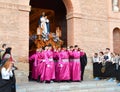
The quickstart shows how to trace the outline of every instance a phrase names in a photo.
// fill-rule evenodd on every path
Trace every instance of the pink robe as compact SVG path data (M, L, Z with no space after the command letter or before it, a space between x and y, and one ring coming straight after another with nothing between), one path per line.
M68 51L69 55L69 59L70 63L69 61L70 71L70 79L72 76L72 67L74 56L73 55L73 51L69 50L71 51ZM71 80L72 80L72 79L71 78Z
M55 79L55 65L53 57L55 57L52 55L54 55L53 51L49 50L48 49L47 54L48 60L51 66L51 71L52 79Z
M51 52L47 51L44 51L45 61L45 65L46 63L45 67L44 80L47 81L51 81L52 80L54 76L53 75L53 62L54 64L53 59L54 58L50 57L49 56Z
M72 63L71 61L71 74L72 76L71 77L72 81L80 81L81 79L81 70L80 57L80 51L78 51L74 50L73 52L73 56L74 58Z
M59 59L57 67L58 73L58 80L61 81L66 80L70 80L70 75L69 62L69 56L67 51L62 50L59 54Z
M43 82L44 80L45 67L46 63L45 65L45 58L43 52L41 52L40 54L39 52L38 61L38 76L40 76L40 81Z
M38 57L39 53L37 53L33 54L33 55L29 57L29 61L35 61L33 62L32 71L32 78L36 80L37 80L38 76Z
M58 51L54 51L53 55L55 66L55 80L58 81L60 81L58 79L58 75L59 75L57 67L59 58L59 52Z
M41 74L40 79L41 82L44 82L45 80L45 75L46 67L46 63L47 59L45 58L47 58L46 53L48 51L42 51L41 55L42 55L41 61L43 62L39 63L39 73Z

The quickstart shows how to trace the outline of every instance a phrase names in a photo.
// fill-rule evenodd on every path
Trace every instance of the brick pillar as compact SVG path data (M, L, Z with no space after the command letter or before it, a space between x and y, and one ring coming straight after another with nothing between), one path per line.
M84 44L82 39L83 39L81 35L81 32L83 32L81 25L81 21L82 17L79 13L75 13L71 12L73 13L68 13L67 16L67 38L68 36L67 40L68 39L67 43L68 41L68 46L72 45L76 45L76 44L80 46L80 47L85 45L82 44ZM84 79L86 80L90 80L94 77L92 75L93 73L93 66L91 57L88 57L88 63L85 70Z
M28 63L22 63L28 61L29 45L29 15L30 7L29 5L21 4L15 4L19 0L16 0L16 2L8 2L7 0L3 0L6 2L0 2L0 47L3 43L7 43L8 45L9 46L13 48L12 51L13 57L18 61L23 61L21 62L15 63L15 66L19 67L18 68L17 72L16 70L15 72L17 83L20 82L27 82L27 79L29 71Z
M81 28L80 26L81 26L80 22L81 18L81 15L78 13L71 12L67 14L67 35L68 39L67 37L68 41L67 40L68 44L69 45L73 45L78 44L79 46L79 41L78 43L79 39L78 40Z
M10 2L11 3L1 2L0 3L0 39L1 39L0 41L0 45L4 43L6 43L13 48L12 52L14 57L15 57L15 59L23 61L29 60L26 58L28 58L29 46L29 16L30 6L26 5L15 4Z

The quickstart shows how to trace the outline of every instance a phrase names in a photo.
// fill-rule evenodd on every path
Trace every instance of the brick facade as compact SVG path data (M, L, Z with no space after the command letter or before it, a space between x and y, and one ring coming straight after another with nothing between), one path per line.
M26 62L27 58L25 57L28 57L28 53L29 49L28 50L29 45L28 41L29 37L29 16L30 6L22 5L15 4L11 3L7 3L1 2L0 5L0 40L1 38L0 44L6 43L9 45L7 46L12 46L14 55L15 58L19 60L24 59Z
M66 14L67 20L67 29L68 45L73 45L77 44L86 51L89 57L95 52L103 50L107 47L110 47L113 51L113 31L115 27L120 28L120 12L114 13L112 10L112 0L63 0L67 10L67 16ZM0 40L1 38L0 44L7 43L8 45L13 47L13 52L16 59L20 61L27 61L28 59L29 45L29 20L30 4L29 6L30 0L0 0Z

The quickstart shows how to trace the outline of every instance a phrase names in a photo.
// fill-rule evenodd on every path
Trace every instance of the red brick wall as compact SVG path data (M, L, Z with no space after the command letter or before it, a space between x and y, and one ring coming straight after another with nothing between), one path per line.
M12 47L13 48L12 52L14 57L19 61L23 61L23 62L27 60L28 56L29 42L28 44L29 38L29 13L30 7L28 6L19 5L10 3L0 3L1 8L0 9L0 45L3 45L1 44L6 43L7 45Z

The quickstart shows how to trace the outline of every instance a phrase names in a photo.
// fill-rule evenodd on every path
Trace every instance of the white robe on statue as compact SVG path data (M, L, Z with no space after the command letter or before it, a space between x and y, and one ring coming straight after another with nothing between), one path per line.
M40 25L43 30L43 33L46 34L47 34L47 27L46 22L47 22L45 18L46 17L42 17L40 18L41 24L42 25Z

